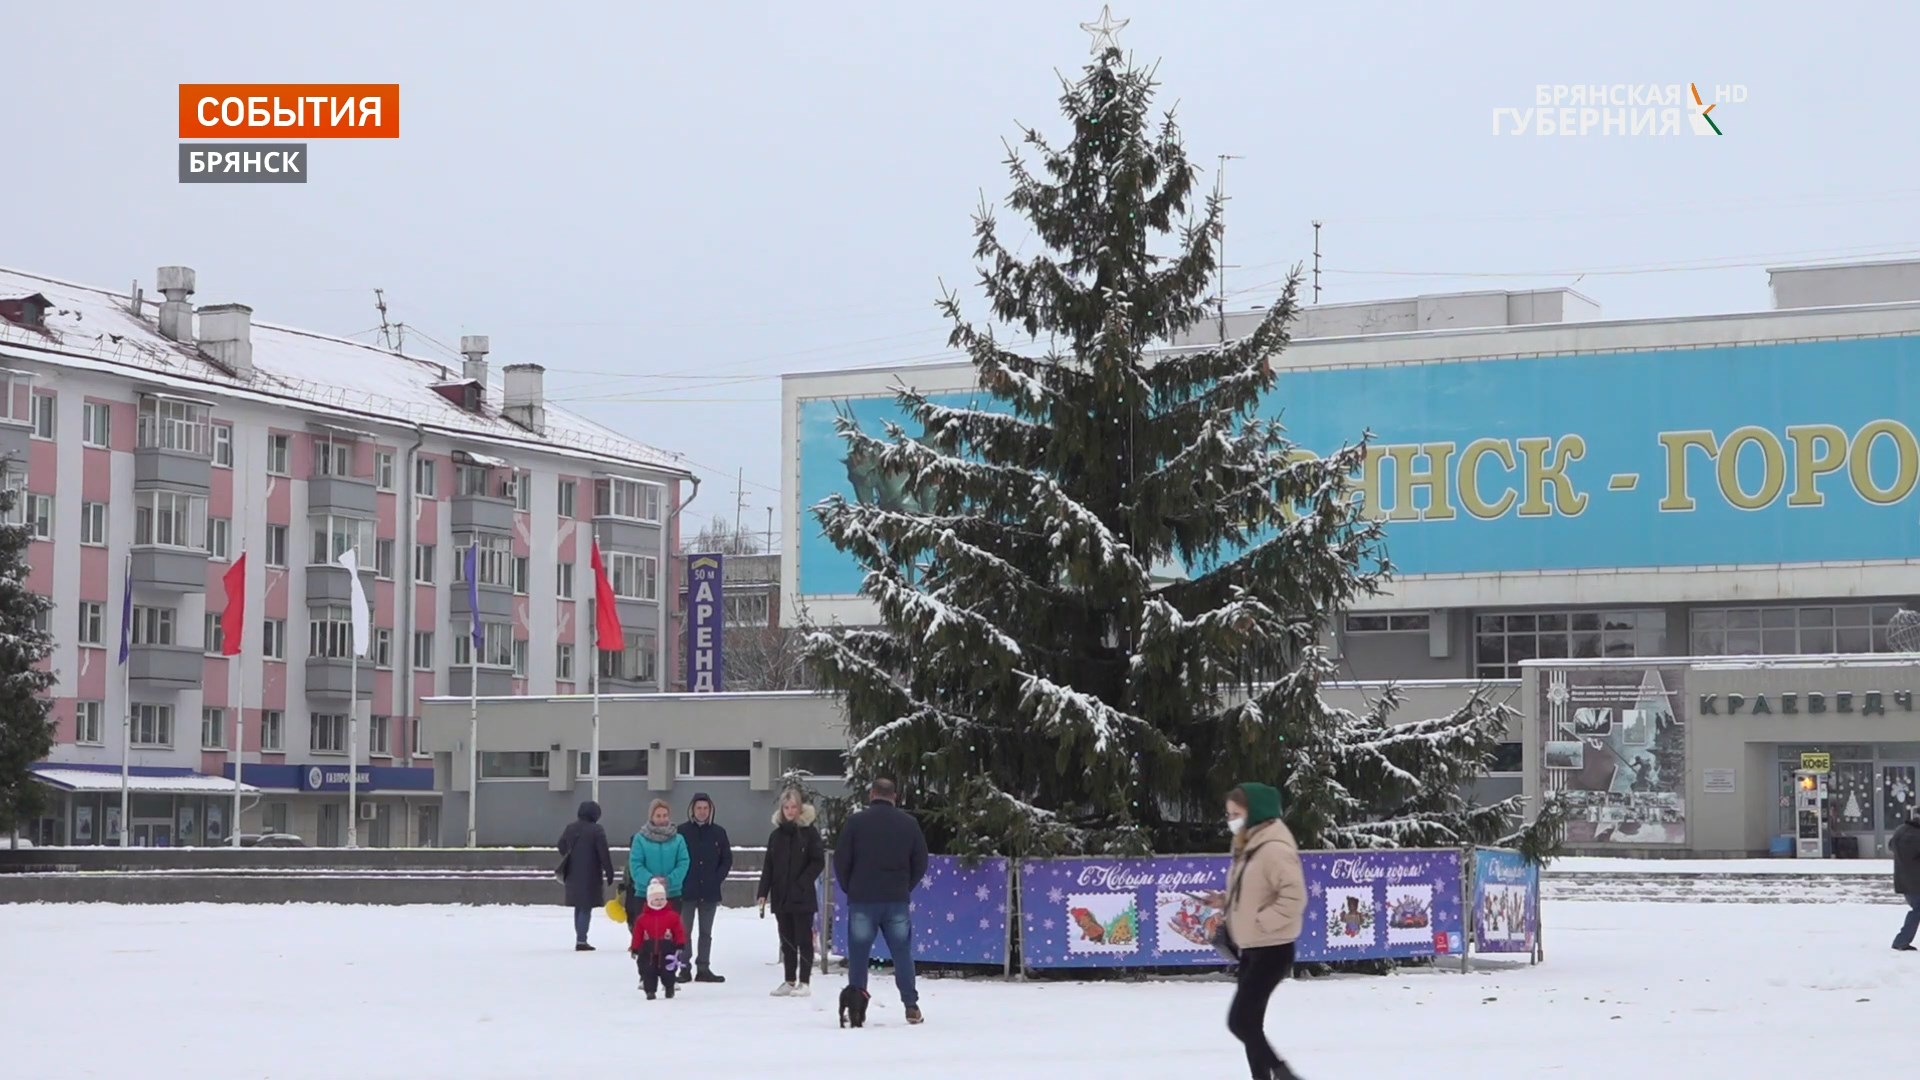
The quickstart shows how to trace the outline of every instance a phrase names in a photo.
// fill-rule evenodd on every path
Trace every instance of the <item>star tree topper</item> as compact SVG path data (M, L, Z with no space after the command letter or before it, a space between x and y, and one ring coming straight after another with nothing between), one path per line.
M1117 22L1112 20L1109 6L1104 4L1100 21L1079 24L1082 30L1094 36L1090 53L1097 55L1107 48L1119 48L1116 33L1131 21L1126 18Z

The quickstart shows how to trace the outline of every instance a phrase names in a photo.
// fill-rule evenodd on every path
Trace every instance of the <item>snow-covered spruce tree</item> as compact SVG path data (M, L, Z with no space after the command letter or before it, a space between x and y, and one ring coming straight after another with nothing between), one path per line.
M47 691L55 684L54 674L36 666L50 654L53 645L48 633L38 628L38 619L51 608L51 599L28 592L26 554L31 539L25 524L0 523L0 833L11 833L16 824L36 818L43 805L44 793L30 775L30 765L45 758L51 749L53 733ZM20 496L13 490L0 488L0 519L4 519Z
M1293 447L1279 424L1257 415L1296 310L1297 275L1253 333L1223 346L1152 352L1205 318L1222 211L1218 196L1201 199L1173 117L1150 120L1154 80L1108 48L1062 96L1074 139L1063 151L1028 129L1036 171L1010 148L1011 208L1025 217L1046 252L1023 260L1002 244L990 209L976 216L977 257L994 321L1058 344L1046 357L1020 356L965 318L951 293L941 302L989 400L950 408L902 386L896 398L923 433L890 425L880 438L841 417L848 458L872 464L910 496L887 505L831 497L812 509L827 539L860 562L882 626L811 628L807 650L818 685L843 693L852 738L851 777L897 777L939 845L957 854L1219 849L1222 794L1240 780L1279 782L1288 791L1289 815L1307 845L1376 846L1486 839L1504 832L1504 809L1473 811L1458 788L1485 769L1505 727L1502 713L1482 699L1452 717L1394 726L1391 693L1363 716L1328 709L1318 691L1334 668L1317 641L1330 616L1382 587L1388 573L1380 526L1357 509L1349 481L1363 463L1364 441L1321 458Z

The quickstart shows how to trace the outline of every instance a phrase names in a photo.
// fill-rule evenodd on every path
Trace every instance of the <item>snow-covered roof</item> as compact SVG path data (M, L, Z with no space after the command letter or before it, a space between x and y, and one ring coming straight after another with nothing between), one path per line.
M197 774L181 775L133 775L128 778L128 790L139 793L182 794L232 794L235 786L233 781L219 777ZM50 767L35 767L31 770L36 779L66 791L85 792L118 792L121 788L121 776L116 772ZM259 788L243 783L239 789L244 793L257 793Z
M250 329L253 374L239 377L214 364L192 345L173 342L158 331L158 300L143 295L140 319L130 313L127 295L0 267L0 298L40 294L49 301L44 330L25 328L0 318L0 349L24 359L43 358L68 366L118 373L185 392L216 393L281 405L295 404L316 413L376 423L417 425L457 438L633 464L688 475L678 455L634 441L551 403L545 405L545 434L536 434L506 419L499 411L505 390L499 381L487 387L485 412L478 414L462 409L432 387L462 380L464 374L439 361L405 354L346 339L254 321Z

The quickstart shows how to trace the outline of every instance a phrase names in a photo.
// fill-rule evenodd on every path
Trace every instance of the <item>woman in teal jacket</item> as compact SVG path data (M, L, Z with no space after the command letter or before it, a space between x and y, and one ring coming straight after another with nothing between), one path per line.
M676 913L680 912L682 888L690 863L686 840L673 825L671 807L663 800L655 799L650 806L649 822L633 836L628 866L629 892L626 908L630 924L639 907L639 898L644 898L648 882L657 877L665 880L669 905Z

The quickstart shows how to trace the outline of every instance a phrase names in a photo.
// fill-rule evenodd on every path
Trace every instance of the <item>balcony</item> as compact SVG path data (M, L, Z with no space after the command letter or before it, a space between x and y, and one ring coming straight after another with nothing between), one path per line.
M514 614L514 595L510 587L480 583L476 589L480 615L483 621L490 620L511 621ZM473 611L467 583L457 582L450 586L449 612L454 627L470 627Z
M484 697L508 696L512 694L513 673L511 669L482 666L477 669L478 683L478 695ZM472 680L475 670L465 665L453 665L448 671L446 697L472 697Z
M658 556L662 549L662 526L618 517L596 516L593 523L594 533L604 552L614 550Z
M306 693L309 698L346 702L352 694L354 666L350 658L310 657L306 660ZM373 657L361 657L358 664L358 696L360 700L370 700L373 694L375 667Z
M309 513L331 513L372 519L376 511L376 484L373 479L316 473L307 484L307 497Z
M134 454L135 470L134 477L136 489L159 489L187 491L202 495L209 490L212 464L211 457L192 452L156 446L137 447Z
M195 646L136 644L129 647L128 676L135 691L166 692L197 689L201 686L205 660L203 650ZM204 559L201 570L204 575Z
M452 528L457 531L477 529L509 534L513 529L515 504L511 499L499 498L478 494L456 494L451 500Z
M208 560L206 552L172 547L145 545L131 548L133 580L141 587L177 594L205 592Z
M306 599L309 605L322 604L350 605L352 594L348 571L337 564L308 565L305 574ZM361 583L370 603L374 592L376 568L370 564L360 568Z
M31 444L31 428L28 423L0 418L0 459L8 459L17 461L23 474L29 460Z

